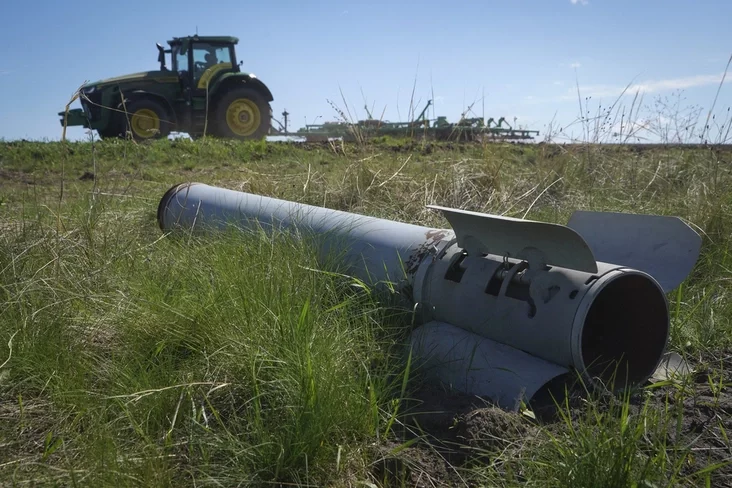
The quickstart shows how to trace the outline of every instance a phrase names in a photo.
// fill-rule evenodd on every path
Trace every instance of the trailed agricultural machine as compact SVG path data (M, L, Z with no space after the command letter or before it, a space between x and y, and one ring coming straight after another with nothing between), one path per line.
M217 136L244 139L261 138L270 133L272 93L254 74L241 72L235 49L238 39L230 36L189 36L168 40L169 50L158 44L160 69L106 79L86 84L80 89L79 97L82 108L59 113L62 126L80 126L96 130L101 138L122 137L129 133L136 139L167 137L171 132L185 132L194 138L205 133ZM166 54L170 54L171 68L166 67Z
M515 129L502 117L496 122L494 118L490 118L486 121L482 118L462 118L456 123L450 123L445 116L438 116L434 121L427 118L427 112L433 101L429 100L420 114L411 122L390 122L373 118L365 106L369 118L355 123L345 122L328 122L321 124L309 124L293 133L287 130L287 118L290 114L283 111L284 124L280 124L280 130L272 129L273 134L288 136L302 137L309 141L319 141L338 138L348 141L365 140L375 137L386 136L398 138L421 138L437 140L467 141L484 140L530 140L539 135L537 130Z

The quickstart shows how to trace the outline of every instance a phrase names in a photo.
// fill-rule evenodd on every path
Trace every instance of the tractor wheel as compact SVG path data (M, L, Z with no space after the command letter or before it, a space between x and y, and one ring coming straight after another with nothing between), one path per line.
M129 102L126 106L127 113L120 114L127 119L125 126L132 135L134 139L139 141L162 138L166 138L170 133L173 125L170 120L170 116L164 106L156 101L148 99L140 99Z
M223 96L219 101L215 109L216 135L221 137L241 139L262 139L270 132L271 118L271 107L257 91L246 88L240 88L231 91Z

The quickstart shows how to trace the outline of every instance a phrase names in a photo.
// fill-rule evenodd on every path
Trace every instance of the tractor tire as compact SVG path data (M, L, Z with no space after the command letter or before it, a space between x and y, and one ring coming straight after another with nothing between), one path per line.
M133 100L126 104L126 109L127 113L120 114L124 119L123 127L130 133L135 140L140 141L165 138L171 133L173 126L170 115L165 107L160 103L154 100L142 98L143 99Z
M223 95L216 105L214 114L215 128L215 136L245 140L250 139L262 139L269 134L271 123L271 108L268 102L257 91L247 88L237 88Z

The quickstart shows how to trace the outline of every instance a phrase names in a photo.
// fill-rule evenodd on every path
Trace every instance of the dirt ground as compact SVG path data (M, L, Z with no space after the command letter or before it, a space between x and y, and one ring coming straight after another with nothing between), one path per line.
M536 442L539 432L543 429L554 431L566 428L546 395L538 399L532 406L536 418L532 419L520 412L508 412L493 406L484 399L447 391L442 387L428 386L417 391L403 418L402 435L409 447L394 443L380 447L380 457L372 471L379 481L397 485L421 487L448 486L477 486L477 482L465 478L463 468L492 463L497 453L519 452L527 442ZM726 434L732 430L732 393L729 388L732 383L732 351L724 351L713 356L707 356L692 364L693 372L683 391L677 386L662 386L653 390L651 405L658 409L671 408L680 392L683 399L683 413L678 434L675 415L667 434L669 444L679 441L692 450L691 461L682 468L681 475L690 474L712 464L728 461L732 458L732 448ZM715 471L712 477L712 487L732 487L732 464ZM581 395L573 394L569 400L571 418L578 418L582 415L585 403ZM631 414L639 411L644 400L639 393L631 399ZM500 473L501 465L494 465Z

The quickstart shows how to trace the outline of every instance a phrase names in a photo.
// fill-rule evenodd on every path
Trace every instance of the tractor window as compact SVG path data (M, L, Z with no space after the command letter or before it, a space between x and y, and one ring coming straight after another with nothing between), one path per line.
M175 63L174 67L178 72L189 71L188 57L187 52L183 55L178 48L173 50L173 54L175 57Z
M232 68L232 62L230 50L230 46L226 45L220 45L198 42L193 45L194 81L198 88L203 88L222 70Z
M231 63L230 51L228 46L218 46L202 43L198 43L194 45L193 56L194 64L209 67L215 64L226 63Z

